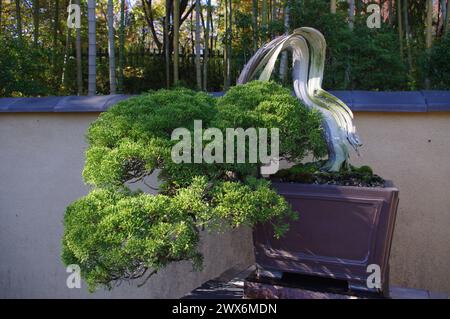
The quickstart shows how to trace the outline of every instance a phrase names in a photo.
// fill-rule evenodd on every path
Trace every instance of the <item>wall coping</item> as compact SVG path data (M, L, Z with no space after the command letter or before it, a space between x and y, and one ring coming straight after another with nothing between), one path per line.
M450 111L450 91L408 91L388 92L356 91L329 91L346 103L353 111L360 112L429 112ZM102 112L122 100L132 97L132 95L101 95L97 96L60 96L21 98L0 98L0 113L55 112ZM223 92L215 92L210 94L216 97L223 95Z

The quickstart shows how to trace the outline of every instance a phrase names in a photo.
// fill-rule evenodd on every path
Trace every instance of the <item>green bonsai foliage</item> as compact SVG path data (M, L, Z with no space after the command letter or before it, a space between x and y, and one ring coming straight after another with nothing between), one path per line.
M301 161L305 156L311 153L316 157L323 157L326 153L326 146L322 134L320 113L314 110L310 111L295 98L288 89L282 87L274 82L253 81L245 85L234 87L222 98L218 102L218 115L213 123L217 127L224 129L229 127L256 128L280 128L280 156L295 162Z
M172 130L182 127L193 130L194 120L202 120L204 129L211 127L280 127L281 151L286 158L300 159L307 154L320 155L324 153L324 144L320 136L320 118L318 114L309 112L288 91L273 83L256 82L231 89L226 96L218 100L206 94L184 89L162 90L131 98L121 102L102 114L89 128L87 138L89 143L83 175L86 182L93 186L93 190L86 196L72 203L67 209L65 214L62 259L65 264L78 264L90 290L94 290L99 284L111 288L116 281L150 276L173 261L190 260L196 268L201 267L201 256L198 250L201 229L218 231L243 225L252 226L260 222L272 222L275 237L282 236L288 229L288 221L297 217L284 198L271 187L270 181L263 179L258 175L260 163L246 164L191 164L187 163L177 164L172 161L171 150L176 141L171 140ZM130 183L141 181L158 169L161 184L158 196L142 191L132 192L129 188ZM235 114L240 121L234 119Z
M86 164L83 174L86 182L98 187L118 186L128 181L135 181L153 173L155 169L162 168L170 158L170 151L173 143L170 139L173 129L180 127L193 128L194 119L203 121L204 125L208 125L215 113L215 100L207 94L179 88L175 90L162 90L132 98L119 103L103 114L89 128L87 138L89 143Z
M146 194L135 194L103 189L96 189L86 196L72 203L67 209L64 221L65 227L62 258L66 264L79 264L89 287L93 289L98 284L103 284L110 287L113 280L140 278L148 268L156 271L173 261L184 260L191 260L198 266L201 259L197 252L198 234L193 221L188 214L206 207L193 207L190 211L180 209L176 205L184 201L182 193L172 198L163 195L157 196L150 196ZM193 190L192 198L201 196L201 189L197 188Z

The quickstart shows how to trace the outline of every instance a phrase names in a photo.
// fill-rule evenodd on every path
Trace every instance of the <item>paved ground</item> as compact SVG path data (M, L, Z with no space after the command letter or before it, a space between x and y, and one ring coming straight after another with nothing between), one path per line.
M205 283L201 286L194 290L182 299L242 299L243 297L244 279L254 271L254 267L253 266L244 270L237 268L232 268L227 271L217 278L209 281Z
M184 297L183 299L243 299L244 280L254 271L254 265L242 271L237 268L232 268L217 278L209 281L205 283ZM425 290L406 288L392 286L390 290L390 295L392 299L449 299L448 295L441 293L432 292Z

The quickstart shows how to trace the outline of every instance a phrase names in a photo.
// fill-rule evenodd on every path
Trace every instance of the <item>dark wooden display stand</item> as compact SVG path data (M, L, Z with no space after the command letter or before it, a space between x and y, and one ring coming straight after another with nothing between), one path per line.
M244 284L243 293L245 299L375 299L386 298L380 293L365 291L354 291L349 288L346 281L319 277L291 274L284 274L282 279L262 277L258 277L256 271L245 279Z

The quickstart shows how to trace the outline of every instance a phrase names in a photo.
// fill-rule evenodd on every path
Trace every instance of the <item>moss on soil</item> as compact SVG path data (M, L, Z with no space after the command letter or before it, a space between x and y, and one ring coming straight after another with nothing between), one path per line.
M321 171L321 167L325 164L324 161L317 161L308 163L295 165L288 169L281 170L271 178L273 181L284 182L294 182L308 184L322 184L348 186L369 187L384 187L385 184L385 180L379 176L373 173L372 169L368 166L355 167L351 165L338 172L329 172Z

